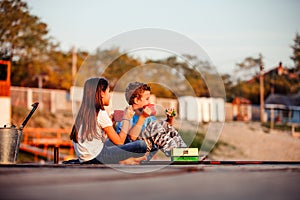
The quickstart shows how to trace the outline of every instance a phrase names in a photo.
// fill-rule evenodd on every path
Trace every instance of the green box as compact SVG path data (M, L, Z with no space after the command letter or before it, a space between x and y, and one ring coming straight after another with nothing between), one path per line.
M198 161L199 160L199 156L184 156L180 157L176 156L172 156L171 159L171 161Z
M198 148L173 148L171 154L171 161L198 161L199 159L199 157Z

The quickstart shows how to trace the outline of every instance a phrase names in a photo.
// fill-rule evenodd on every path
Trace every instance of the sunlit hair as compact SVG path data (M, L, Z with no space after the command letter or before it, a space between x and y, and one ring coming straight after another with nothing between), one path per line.
M81 136L82 142L87 139L89 141L93 140L93 138L101 139L105 138L101 131L97 131L97 116L99 111L104 109L101 95L101 91L105 92L108 87L108 81L104 78L91 78L86 81L84 85L83 96L82 102L78 113L75 120L70 137L70 139L77 143L78 141L78 132L81 127Z

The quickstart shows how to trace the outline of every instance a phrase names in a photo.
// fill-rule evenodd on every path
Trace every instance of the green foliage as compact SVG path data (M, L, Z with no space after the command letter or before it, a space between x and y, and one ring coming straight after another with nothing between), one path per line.
M0 37L1 57L6 59L10 59L14 57L16 59L21 59L30 60L37 56L41 59L40 55L46 51L49 43L49 37L47 37L48 30L46 24L40 21L38 17L30 15L27 3L19 0L4 0L0 2Z
M162 68L159 74L157 82L165 82L162 80L172 80L174 83L174 87L171 88L177 88L175 94L186 95L205 96L209 96L209 92L207 88L206 84L204 80L205 75L210 75L204 71L197 70L196 67L207 67L208 63L199 61L196 57L189 56L185 55L186 60L179 60L177 57L173 56L164 59L158 60L149 60L145 63L155 63L159 64L163 66L167 66L169 73L164 72ZM187 89L188 85L192 88ZM193 62L195 64L189 64ZM182 85L182 88L178 87ZM168 95L164 97L169 97Z
M260 97L259 82L259 68L263 65L262 58L261 54L259 58L255 58L249 57L245 58L243 62L237 64L236 73L242 73L244 78L248 76L248 79L243 79L242 82L239 78L235 85L229 84L225 84L227 97L230 97L226 100L232 101L233 97L240 96L248 99L254 104L260 104L259 95ZM285 72L283 74L279 74L276 68L264 72L264 98L266 98L272 93L282 94L286 95L298 93L300 90L300 85L299 72L297 73L297 64L295 68L289 69L285 69ZM296 49L297 45L295 44L292 48ZM223 80L228 80L228 77L224 77ZM298 41L296 37L295 42ZM298 45L298 46L300 50L300 45ZM296 56L292 57L296 59ZM252 71L249 69L255 69ZM296 55L296 53L293 54Z
M131 81L136 81L151 82L152 92L159 97L173 98L186 95L205 97L211 96L218 97L224 97L224 86L226 93L227 101L231 101L235 96L241 96L250 99L252 103L259 104L259 88L258 73L261 65L263 66L262 59L262 55L255 57L247 57L241 62L237 64L236 74L238 78L242 77L242 80L234 80L230 75L226 74L222 75L222 79L219 78L211 65L208 61L200 59L193 55L173 56L158 60L149 60L144 63L140 60L130 55L121 52L119 48L112 48L110 49L97 49L96 52L89 54L85 51L81 50L77 50L77 85L82 85L86 77L97 76L104 76L109 80L113 88L117 86L116 90L124 91L126 84L122 84ZM59 44L52 39L48 34L48 29L47 24L41 21L38 17L31 14L26 2L21 0L2 0L0 3L0 59L12 60L12 85L31 87L38 87L38 82L35 76L42 75L47 77L43 82L43 88L69 89L73 85L72 68L72 54L71 50L67 52L59 51ZM293 52L291 58L295 63L295 68L289 70L289 73L298 73L298 78L290 78L288 73L280 76L277 74L266 74L264 78L265 84L265 98L270 94L273 89L275 93L286 94L291 94L299 92L300 88L299 74L300 68L300 35L297 33L292 46Z
M242 77L242 80L248 80L255 76L259 75L260 68L264 67L263 66L263 62L262 61L263 57L260 53L259 55L260 56L256 58L254 57L247 57L241 62L236 64L235 75L239 77L239 78Z
M226 93L226 101L232 102L231 101L234 99L235 95L234 97L233 83L230 75L228 74L223 74L221 77L223 81Z
M187 61L181 60L174 56L159 60L148 60L144 63L137 59L121 52L117 49L106 50L104 51L99 50L94 54L89 56L88 60L85 64L85 72L81 73L82 77L87 77L98 73L107 78L110 82L115 91L124 91L128 82L137 81L146 82L151 84L151 89L158 97L173 98L177 96L191 95L202 96L209 96L209 93L203 78L210 79L214 78L209 72L203 71L202 75L194 66L190 65ZM205 62L201 62L197 60L197 61L207 68L209 68L209 64ZM193 57L194 62L197 59ZM82 84L83 80L78 85Z
M293 56L291 56L291 58L294 62L295 64L295 68L299 73L300 69L300 37L299 33L296 33L296 35L294 41L294 45L291 46L291 47L293 50Z
M27 3L19 0L12 1L8 0L0 1L0 55L1 59L11 60L13 61L12 70L12 83L14 84L26 86L32 86L34 76L40 74L47 73L48 68L44 65L47 61L47 53L51 47L54 47L50 41L50 39L47 35L48 31L46 24L40 21L38 17L30 15Z
M46 88L69 89L72 84L72 75L71 71L72 61L72 56L71 51L66 53L57 50L58 44L54 44L53 39L48 34L48 26L36 16L30 14L30 11L26 2L19 0L5 0L0 2L0 59L11 60L12 62L12 77L11 75L12 84L17 86L36 87L38 86L38 82L36 78L39 75L46 77L43 82L43 87ZM83 51L78 51L78 66L81 64L87 55L87 53Z
M109 64L102 75L103 76L110 80L111 83L113 84L117 82L124 74L134 68L139 66L141 63L140 61L131 57L126 54L122 54L120 53L118 49L113 49L113 51L118 51L116 55L120 54L122 55L119 56L110 63ZM108 60L113 60L109 58ZM111 57L114 58L114 55Z

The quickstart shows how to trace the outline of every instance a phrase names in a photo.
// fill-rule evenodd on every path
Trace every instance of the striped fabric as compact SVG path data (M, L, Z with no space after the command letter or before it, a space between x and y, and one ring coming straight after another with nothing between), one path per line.
M163 151L166 156L170 157L171 155L171 150L176 147L187 147L187 146L179 134L174 127L169 124L168 122L164 121L154 120L156 121L151 121L147 126L141 133L138 139L145 140L146 143L148 147L148 151L149 153L152 148L153 144L155 144L159 149Z

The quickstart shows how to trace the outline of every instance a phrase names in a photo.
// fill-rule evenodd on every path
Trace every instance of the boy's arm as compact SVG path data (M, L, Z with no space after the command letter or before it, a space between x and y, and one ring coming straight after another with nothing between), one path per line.
M138 136L139 136L142 129L142 127L146 118L149 117L152 112L151 108L147 107L143 110L143 111L141 115L140 115L138 120L136 124L131 128L129 132L129 137L130 135L131 140L136 140Z
M176 113L175 109L171 108L167 109L165 111L167 117L166 121L171 125L173 125L174 120L176 115Z
M136 124L132 127L129 133L130 139L134 141L135 140L136 140L140 133L142 129L142 127L146 118L145 116L141 115L138 120Z

